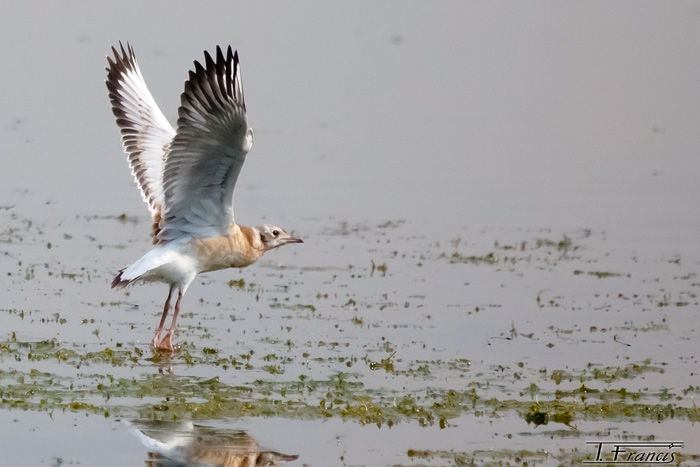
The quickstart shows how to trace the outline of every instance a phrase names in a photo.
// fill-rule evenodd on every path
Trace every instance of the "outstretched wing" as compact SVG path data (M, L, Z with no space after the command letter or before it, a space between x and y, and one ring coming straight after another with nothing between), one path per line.
M122 142L133 175L154 219L156 230L164 197L162 177L164 161L175 132L157 105L146 85L141 73L132 48L128 43L126 51L120 41L120 52L113 47L114 58L108 57L108 77L106 82L112 107L117 123L121 130Z
M205 51L205 67L195 60L195 70L190 72L182 95L176 134L166 161L163 174L164 188L164 207L159 240L165 242L185 236L212 237L227 235L233 221L233 192L238 176L253 142L252 130L248 127L237 51L234 55L229 45L226 56L218 46L215 60Z

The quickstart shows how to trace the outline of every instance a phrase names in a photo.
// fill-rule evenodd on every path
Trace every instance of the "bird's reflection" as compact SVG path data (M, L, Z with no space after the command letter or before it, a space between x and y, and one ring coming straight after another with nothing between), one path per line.
M149 451L145 464L149 467L230 467L275 466L297 459L298 455L287 455L272 451L262 451L256 440L242 431L219 429L194 424L189 422L132 421L123 421L132 430Z

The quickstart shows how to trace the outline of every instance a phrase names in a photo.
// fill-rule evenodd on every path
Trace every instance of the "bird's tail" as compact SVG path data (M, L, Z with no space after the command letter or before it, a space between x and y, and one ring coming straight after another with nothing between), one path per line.
M169 244L164 246L159 246L151 250L136 262L130 266L120 270L111 283L111 287L119 289L123 288L137 281L146 280L152 275L154 271L172 261L172 256L169 252L178 245Z

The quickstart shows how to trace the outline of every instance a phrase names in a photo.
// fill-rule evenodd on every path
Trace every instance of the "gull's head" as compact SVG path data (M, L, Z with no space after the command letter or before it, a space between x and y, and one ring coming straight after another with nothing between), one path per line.
M300 238L294 237L288 234L282 229L273 225L265 224L256 228L260 234L260 238L263 244L264 250L265 251L279 247L291 243L304 243Z

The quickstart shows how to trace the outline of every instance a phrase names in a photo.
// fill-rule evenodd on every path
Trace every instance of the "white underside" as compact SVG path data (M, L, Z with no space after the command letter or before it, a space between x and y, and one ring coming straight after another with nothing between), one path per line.
M156 282L163 282L173 286L177 286L183 294L198 272L198 265L188 243L171 242L163 246L154 248L137 261L122 272L121 279L131 281Z

